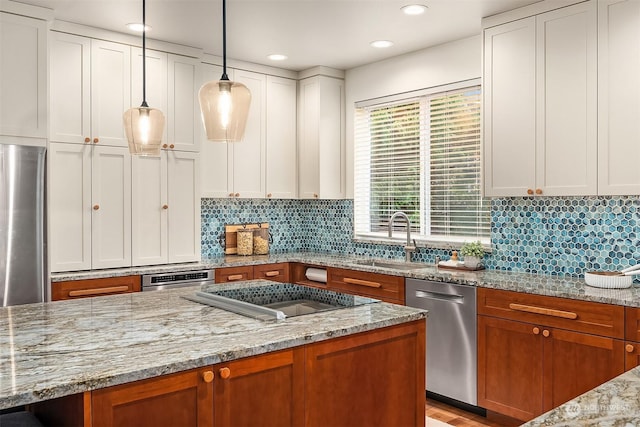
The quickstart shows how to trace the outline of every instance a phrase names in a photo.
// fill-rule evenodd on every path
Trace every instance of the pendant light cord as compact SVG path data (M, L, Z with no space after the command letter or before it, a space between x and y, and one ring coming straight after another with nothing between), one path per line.
M223 73L220 80L229 80L227 73L226 50L226 0L222 0L222 7L223 19L222 23L223 29Z
M148 107L146 100L146 11L145 0L143 0L142 23L143 27L142 32L142 62L143 84L143 99L141 107Z

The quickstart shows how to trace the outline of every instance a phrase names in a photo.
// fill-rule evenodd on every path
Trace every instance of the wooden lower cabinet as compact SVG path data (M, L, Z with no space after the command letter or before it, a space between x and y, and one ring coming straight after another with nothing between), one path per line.
M486 409L524 421L529 420L615 377L624 371L624 341L611 338L480 315L478 319L478 404Z
M128 276L105 278L54 282L51 284L53 301L108 295L137 292L141 291L141 280L138 274L133 276Z
M216 268L214 273L215 277L215 283L225 283L237 281L252 280L253 278L253 266L240 266L238 267L234 267Z
M420 321L412 323L310 345L306 349L305 402L306 410L304 426L311 427L409 426L414 427L425 426L425 351L424 338L426 322Z
M304 422L304 347L297 348L234 361L216 366L214 385L214 427L267 426L276 426L287 427L302 426Z
M289 282L289 263L275 263L273 264L267 264L251 266L246 266L215 268L215 283L224 283L236 281L240 281L258 279L265 279L280 282Z
M203 368L130 383L98 390L91 392L91 427L123 427L127 426L146 427L211 427L213 423L213 372L211 368Z

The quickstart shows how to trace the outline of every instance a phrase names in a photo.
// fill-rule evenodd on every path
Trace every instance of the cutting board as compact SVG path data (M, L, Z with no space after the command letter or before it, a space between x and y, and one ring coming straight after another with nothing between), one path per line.
M248 229L253 229L262 228L269 229L269 223L260 223L260 225L256 223L257 224L237 224L225 225L225 254L237 254L237 230Z

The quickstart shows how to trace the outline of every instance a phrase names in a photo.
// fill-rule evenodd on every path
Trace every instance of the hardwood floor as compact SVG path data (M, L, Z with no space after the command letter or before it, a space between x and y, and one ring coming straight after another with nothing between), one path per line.
M449 424L453 426L464 427L504 427L504 424L500 424L490 421L479 415L472 413L463 410L432 399L426 399L426 415L431 418Z

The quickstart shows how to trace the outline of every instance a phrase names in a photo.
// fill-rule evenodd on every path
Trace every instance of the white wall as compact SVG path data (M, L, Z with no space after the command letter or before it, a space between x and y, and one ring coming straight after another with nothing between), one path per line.
M355 68L347 71L345 77L346 121L346 189L347 198L353 198L354 144L354 106L356 102L445 84L469 79L480 78L482 68L481 53L482 49L481 36L479 35L464 39Z

